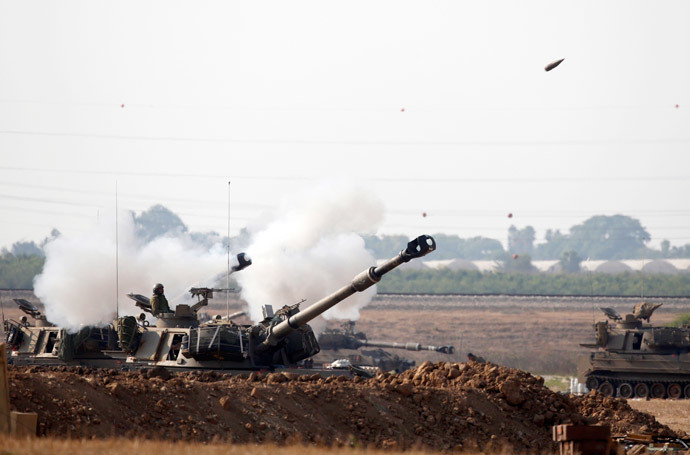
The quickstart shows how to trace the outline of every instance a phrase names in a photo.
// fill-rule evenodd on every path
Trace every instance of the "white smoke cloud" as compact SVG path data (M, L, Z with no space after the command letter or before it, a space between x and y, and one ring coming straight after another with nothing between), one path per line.
M242 288L242 296L249 304L250 317L257 323L262 317L261 307L265 304L271 304L275 310L285 305L290 305L305 299L304 308L346 285L357 274L375 264L374 258L365 248L363 239L358 234L375 232L383 217L383 206L381 202L363 189L344 182L322 184L283 201L273 220L253 232L253 240L247 250L253 261L252 266L234 276ZM324 314L325 318L357 319L361 308L370 302L376 292L374 286L364 292L353 295Z
M34 281L34 293L44 303L47 320L74 333L84 326L103 326L112 323L119 305L119 315L137 315L141 312L125 294L132 292L150 296L153 285L158 282L165 284L165 292L172 307L180 303L191 303L188 289L193 286L211 286L218 275L226 270L227 260L226 251L221 247L209 252L184 237L159 237L146 244L137 239L131 214L122 212L118 219L119 287L116 292L116 243L114 218L103 217L90 231L80 236L62 236L45 245L46 260L43 271ZM253 261L252 266L234 275L242 287L242 296L250 305L250 316L256 322L262 319L261 306L269 303L276 309L305 299L304 308L346 285L357 274L375 264L375 260L365 248L359 233L374 233L383 218L383 204L364 189L340 182L324 184L284 200L276 214L259 229L254 229L252 244L246 249ZM359 310L375 296L375 286L356 294L325 313L326 318L358 319Z
M209 253L185 238L160 237L145 245L137 240L131 214L123 212L118 219L119 277L119 288L116 293L116 243L114 218L101 220L88 232L81 236L61 236L45 246L46 261L42 273L34 279L34 293L44 303L47 320L74 333L85 325L104 326L113 321L118 304L120 315L136 315L141 312L125 294L132 292L149 296L155 283L160 282L165 285L165 292L172 307L180 303L188 303L191 298L187 291L191 286L211 286L215 277L226 269L227 257L222 248Z

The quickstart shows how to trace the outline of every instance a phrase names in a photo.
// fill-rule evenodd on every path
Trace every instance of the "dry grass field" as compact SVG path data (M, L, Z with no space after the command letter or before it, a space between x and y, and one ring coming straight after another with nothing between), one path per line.
M664 424L677 431L683 431L690 435L690 400L681 400L677 401L663 400L639 400L628 400L628 404L635 409L653 415L660 423Z
M217 443L206 444L178 442L172 443L157 441L118 439L70 440L44 438L20 439L0 435L0 455L73 455L77 453L81 455L131 455L140 453L174 455L319 455L326 453L333 455L377 455L382 454L390 455L396 452L377 450L369 450L362 448L333 448L296 445L279 446L268 444L249 444L233 445ZM427 451L405 451L410 455L432 453Z
M425 360L440 361L448 360L465 361L468 352L480 355L491 362L540 374L576 375L576 356L589 352L578 344L593 341L593 322L606 319L598 308L602 306L614 306L620 313L631 312L633 306L640 299L628 299L613 303L604 299L600 301L590 301L579 299L557 303L536 299L532 301L508 297L499 297L481 302L473 302L474 297L457 296L453 301L436 305L419 303L423 309L417 310L408 301L397 310L395 302L385 305L374 304L364 309L357 324L357 329L364 331L370 340L387 340L403 342L416 342L433 345L454 345L456 349L455 357L431 352L416 352L399 351L400 355L420 362ZM671 303L657 311L653 319L654 324L667 324L684 311L690 311L690 305ZM337 321L331 321L328 326L337 326ZM505 305L512 300L516 301L516 305Z

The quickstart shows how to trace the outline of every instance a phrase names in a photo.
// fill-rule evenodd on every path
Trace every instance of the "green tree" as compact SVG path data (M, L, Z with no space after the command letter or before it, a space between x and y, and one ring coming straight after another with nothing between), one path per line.
M564 235L557 231L547 231L545 238L546 242L537 246L535 250L535 257L539 259L557 259L566 251L576 251L580 257L595 259L624 259L641 257L644 253L647 257L653 257L652 252L645 254L645 243L650 240L650 236L637 219L622 215L607 216L599 215L590 218L581 224L571 227L569 235ZM678 257L673 255L674 251L672 249L669 256Z
M497 240L479 236L467 239L464 241L463 256L457 256L467 259L472 260L493 259L505 253L502 243Z
M566 251L570 250L571 241L568 236L561 233L560 230L555 230L548 229L545 234L545 242L535 246L534 251L534 258L540 260L547 260L559 258Z
M20 241L13 243L11 249L3 248L2 253L3 255L8 254L18 256L22 255L27 256L43 256L44 254L42 249L33 241Z
M58 229L52 228L50 235L45 238L38 244L33 241L18 241L12 244L11 248L9 250L3 247L0 254L4 255L25 256L44 256L44 252L43 249L46 244L60 236L61 234Z
M575 251L569 250L571 251L564 251L561 255L559 262L562 271L566 273L576 273L580 272L582 259Z
M497 262L497 271L505 273L534 274L538 273L538 269L532 264L530 254L504 254Z
M531 226L527 226L522 229L518 229L513 225L511 225L508 232L508 252L512 254L527 254L531 255L533 251L533 246L535 238L535 229Z
M438 294L451 293L474 294L515 294L576 295L586 296L597 295L618 295L639 297L641 281L644 277L638 273L625 273L617 275L599 274L530 274L513 272L507 273L482 273L478 271L458 271L445 268L436 270L393 270L377 286L380 293L421 293ZM659 275L650 281L647 276L645 283L645 294L660 296L690 296L690 273L676 275Z
M0 288L13 289L29 289L33 288L33 278L42 271L45 260L43 256L35 255L23 255L3 254L0 258Z
M188 229L179 216L162 205L157 204L137 216L133 214L137 236L145 242L149 242L155 238L164 235L179 235L187 232Z
M402 249L401 245L405 245L409 240L406 236L400 235L390 236L386 235L382 236L370 235L365 235L363 238L365 242L365 248L369 250L377 259L388 258L398 253Z
M650 241L650 235L641 225L639 220L623 215L606 216L598 215L590 218L580 225L573 226L570 230L570 236L573 241L571 247L583 257L588 257L594 259L621 259L638 257L644 248L646 242Z

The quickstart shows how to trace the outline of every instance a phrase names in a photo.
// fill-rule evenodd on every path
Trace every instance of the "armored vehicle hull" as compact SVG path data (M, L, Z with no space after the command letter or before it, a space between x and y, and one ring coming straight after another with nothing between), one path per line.
M628 314L623 318L611 309L602 309L613 322L598 322L594 325L596 336L596 342L592 344L583 344L581 346L598 349L578 358L578 379L591 390L597 390L606 395L627 398L690 398L690 327L662 327L644 323L660 305L638 304L632 314Z
M585 382L588 388L598 390L606 395L627 398L690 398L690 354L670 355L653 354L642 357L638 354L628 354L604 352L594 352L578 358L578 370L582 372L580 380Z

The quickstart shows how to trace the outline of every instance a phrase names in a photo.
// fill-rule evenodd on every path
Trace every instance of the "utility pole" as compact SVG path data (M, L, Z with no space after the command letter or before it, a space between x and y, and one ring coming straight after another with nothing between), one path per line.
M7 366L6 343L0 343L0 433L10 433L10 413L9 390Z

